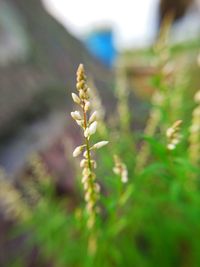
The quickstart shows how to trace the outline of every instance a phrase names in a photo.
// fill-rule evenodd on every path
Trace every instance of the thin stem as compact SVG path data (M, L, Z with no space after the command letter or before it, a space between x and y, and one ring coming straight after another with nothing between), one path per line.
M86 145L87 154L88 158L88 166L90 170L91 171L92 171L91 158L90 154L90 150L89 141L87 137L85 137ZM85 103L83 103L83 107L84 123L84 129L88 128L87 127L87 115L85 109Z

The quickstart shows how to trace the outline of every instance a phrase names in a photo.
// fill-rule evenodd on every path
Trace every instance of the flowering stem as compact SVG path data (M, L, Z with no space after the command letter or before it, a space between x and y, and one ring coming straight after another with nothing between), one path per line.
M92 171L91 161L90 150L89 141L88 137L85 137L86 147L88 159L88 166L91 173ZM84 123L84 127L86 130L87 126L87 115L85 110L85 106L83 103L83 109Z
M83 158L80 163L80 167L83 168L82 174L82 178L81 183L83 184L84 194L85 192L86 209L88 214L87 223L87 227L90 231L90 234L88 238L88 249L89 253L94 255L96 248L96 243L95 222L97 213L97 209L96 205L99 197L100 187L95 178L95 174L92 169L96 167L96 163L91 157L91 149L98 149L103 146L107 145L108 141L101 141L97 143L90 147L89 137L96 132L97 124L97 116L96 111L87 118L87 113L90 107L90 101L89 88L86 82L86 77L83 66L84 65L80 64L77 71L77 82L76 87L79 95L72 93L72 98L75 103L79 105L82 110L82 114L78 111L71 112L71 116L76 122L84 131L85 143L75 148L73 152L73 156L76 157L83 153Z

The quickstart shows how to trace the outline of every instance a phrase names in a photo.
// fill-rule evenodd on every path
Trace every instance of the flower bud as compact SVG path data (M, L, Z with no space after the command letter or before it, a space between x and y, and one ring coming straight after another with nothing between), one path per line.
M83 153L83 157L87 159L88 157L88 151L87 150Z
M74 93L72 93L72 98L75 103L80 104L81 102L80 98Z
M80 155L83 150L83 148L86 146L84 145L76 147L74 151L73 152L73 157L76 157Z
M85 111L88 111L90 107L90 102L88 101L86 101L85 106Z
M85 99L85 94L84 90L80 89L79 93L79 97L82 99Z
M110 142L106 141L101 141L93 145L91 149L98 149L108 144Z
M91 198L91 192L87 191L85 195L85 201L88 202Z
M76 86L77 90L81 90L84 85L84 81L82 80L78 82L77 82Z
M94 169L95 167L96 169L97 165L95 160L91 160L91 164Z
M90 185L85 177L85 180L83 184L84 190L87 191L89 189ZM87 178L88 178L88 177L87 176Z
M128 181L128 172L126 168L124 168L122 174L121 179L122 183L127 183Z
M91 201L87 203L86 208L89 213L93 210L94 206L95 203Z
M85 126L84 125L84 121L82 120L76 120L76 123L81 127Z
M71 115L74 120L82 120L82 118L79 111L73 111L75 112L71 112Z
M81 181L83 184L87 184L86 183L88 179L88 176L83 176Z
M83 176L89 176L90 174L90 169L89 171L88 167L85 167L82 172Z
M89 130L89 128L87 127L84 132L84 136L87 138L90 137Z
M173 144L168 144L167 147L169 150L174 150L175 149L175 145Z
M88 161L86 159L82 159L80 163L80 167L83 168L88 166Z
M90 117L89 120L89 124L90 124L97 120L97 111L94 111Z
M96 131L97 127L97 122L95 121L89 126L88 130L89 128L89 135L93 135Z

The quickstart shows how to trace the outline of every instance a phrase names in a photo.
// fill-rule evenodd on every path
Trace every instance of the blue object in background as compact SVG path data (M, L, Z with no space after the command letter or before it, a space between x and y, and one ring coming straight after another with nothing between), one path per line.
M107 28L105 29L95 30L88 35L85 40L85 42L86 46L90 53L100 60L103 63L109 67L112 67L117 53L115 48L114 45L113 38L113 34L112 29Z

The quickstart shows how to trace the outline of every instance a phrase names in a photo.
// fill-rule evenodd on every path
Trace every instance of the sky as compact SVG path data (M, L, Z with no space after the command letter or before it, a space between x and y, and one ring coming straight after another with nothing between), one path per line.
M103 0L99 1L91 0L69 0L71 1L63 0L43 0L43 2L50 13L54 15L69 31L79 38L84 38L84 36L96 27L101 27L109 25L113 26L116 47L119 49L148 45L154 37L156 30L157 10L158 0L125 0L121 1L111 0Z

